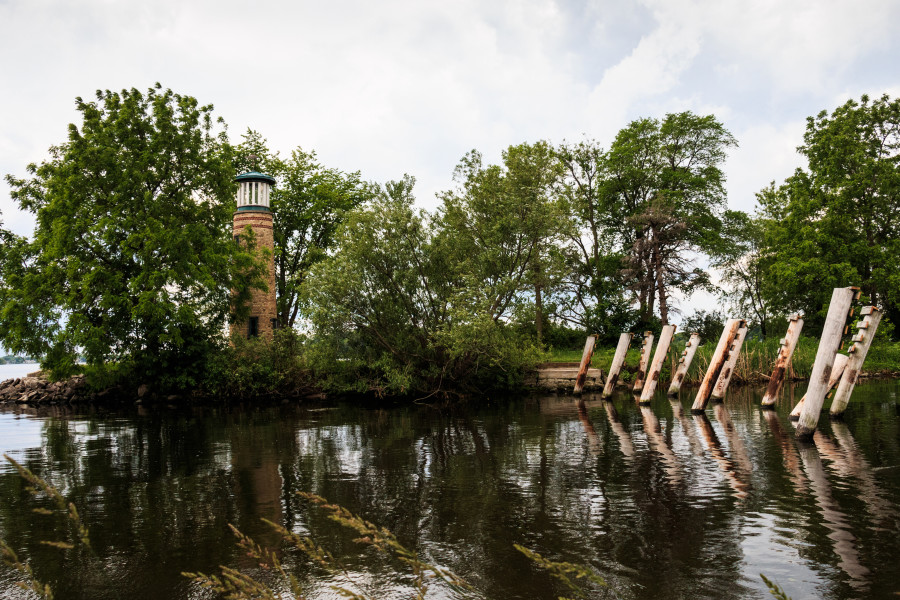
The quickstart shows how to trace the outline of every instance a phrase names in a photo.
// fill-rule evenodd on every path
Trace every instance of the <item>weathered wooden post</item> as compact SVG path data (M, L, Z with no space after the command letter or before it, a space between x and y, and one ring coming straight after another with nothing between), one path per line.
M587 338L582 357L574 388L573 393L577 395L581 394L583 389L584 385L590 365L596 339L597 335L589 335Z
M669 348L677 326L675 325L666 325L662 329L653 359L647 376L647 380L643 388L640 400L640 404L649 404L657 387L658 380L663 363L668 353Z
M743 326L738 329L737 334L728 350L728 357L721 370L718 378L711 394L711 399L720 401L724 399L729 384L741 350L742 344L748 332L748 327Z
M644 334L644 339L642 347L638 371L633 388L633 392L640 392L643 388L652 349L654 338L654 334L650 331L646 331Z
M842 336L852 303L858 297L859 289L855 287L848 287L834 289L811 375L806 397L797 428L797 436L802 439L811 440L815 430L828 387L835 356L840 346Z
M682 383L685 378L698 347L700 338L698 333L694 332L690 336L680 359L678 365L667 393L670 396L676 396L680 389Z
M781 341L781 346L761 404L765 407L773 407L778 398L784 382L787 368L797 344L804 321L799 315L792 315L789 319L788 329L785 337Z
M846 355L840 354L836 354L829 380L829 386L826 395L838 385L849 359ZM804 395L792 410L789 416L791 420L795 421L799 419L804 404L806 400L806 395Z
M844 413L867 354L873 340L882 315L878 308L871 306L863 308L861 314L864 318L856 325L858 332L852 339L853 343L849 350L849 360L837 389L830 411L831 417L839 417Z
M602 394L602 398L608 398L612 396L620 372L625 360L633 335L632 333L621 333L619 340L610 368Z
M745 322L741 319L729 319L726 323L717 346L711 360L692 407L692 413L697 414L702 413L705 409L714 385L717 381L728 354L728 349L732 344L739 330Z

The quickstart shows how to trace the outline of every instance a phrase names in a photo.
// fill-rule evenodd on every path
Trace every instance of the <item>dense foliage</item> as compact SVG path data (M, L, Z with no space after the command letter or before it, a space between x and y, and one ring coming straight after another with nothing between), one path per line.
M781 185L772 185L758 193L759 213L728 236L744 248L722 263L730 285L729 291L763 323L770 314L800 311L806 314L809 331L816 331L823 322L832 288L859 285L867 299L884 310L886 319L882 327L887 329L900 318L900 276L896 267L900 259L900 103L886 96L873 100L864 95L859 102L850 100L829 114L825 111L808 119L804 142L798 149L808 160L808 169L799 169Z
M607 150L592 140L554 146L545 141L509 146L498 164L487 164L476 149L463 156L454 172L455 187L437 195L441 205L431 213L414 208L414 177L379 185L320 163L315 153L298 148L286 159L270 151L263 136L251 129L235 147L214 126L210 107L158 87L148 91L98 92L96 102L76 102L83 121L42 165L29 165L30 179L8 178L19 206L35 214L38 224L31 240L0 230L0 340L11 352L39 356L58 376L73 371L76 354L115 373L170 380L174 387L198 387L228 395L263 394L256 382L268 380L270 389L306 388L312 374L328 389L390 394L441 395L515 386L550 346L578 347L589 332L610 344L621 331L654 329L678 312L677 299L699 289L718 290L734 315L750 320L754 337L767 338L777 319L797 310L807 314L807 333L816 333L832 287L856 285L887 314L880 336L892 335L900 307L898 216L900 212L900 102L866 97L810 118L800 151L810 162L783 183L760 190L756 215L726 210L723 161L736 140L714 116L685 112L635 120L619 132ZM228 314L238 317L251 288L260 287L261 260L231 242L232 178L237 171L262 170L278 180L272 198L279 321L290 330L272 344L225 343L221 333ZM681 329L700 330L704 339L716 339L727 312L719 310L688 316Z
M477 254L475 237L446 228L444 222L413 208L413 179L409 177L388 183L376 199L352 213L340 231L336 253L314 267L306 288L307 311L314 331L308 357L328 388L396 394L446 393L456 391L480 391L499 386L506 387L520 383L524 368L538 359L532 341L523 338L502 319L529 266L528 259L494 266L489 258L473 253L473 263L461 262L457 253L461 247ZM493 246L484 246L479 252L498 252ZM488 271L472 269L471 263ZM510 240L518 235L507 231Z
M7 177L16 203L36 216L37 224L31 240L6 233L0 260L0 340L9 351L43 357L43 365L59 376L73 372L79 352L93 365L115 365L117 372L177 387L195 386L203 376L205 361L221 342L225 321L259 279L261 264L232 240L229 229L233 204L233 170L225 133L216 129L211 106L200 106L196 99L156 87L147 91L97 92L96 102L76 101L82 124L69 126L67 141L50 149L49 160L28 166L29 179Z

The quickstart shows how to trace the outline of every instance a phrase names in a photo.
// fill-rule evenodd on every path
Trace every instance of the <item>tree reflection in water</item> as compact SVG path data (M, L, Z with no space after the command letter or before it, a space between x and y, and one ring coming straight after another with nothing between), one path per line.
M413 406L374 408L344 405L306 408L220 409L76 415L62 411L31 412L42 424L41 446L17 449L16 458L60 489L80 507L91 530L96 557L71 555L40 545L60 524L34 513L19 479L7 470L0 471L0 535L33 560L37 573L67 598L181 598L202 597L180 571L215 571L218 565L245 566L226 524L230 522L260 542L278 543L259 518L282 522L292 531L312 534L360 576L387 585L386 597L401 597L407 583L393 567L352 542L353 536L296 497L295 490L312 491L390 530L429 561L450 568L475 585L484 598L553 598L564 592L511 546L518 542L551 559L592 565L622 598L757 598L765 591L757 576L759 564L793 596L841 598L889 596L900 578L897 506L900 501L900 421L891 400L897 383L859 385L845 423L822 423L813 447L798 447L784 411L759 411L761 391L734 387L725 404L713 405L710 415L686 416L682 402L657 395L650 408L639 408L627 393L604 402L596 396L530 398L441 409ZM281 558L314 592L328 598L327 581L316 579L305 559L286 549ZM6 575L0 576L0 596L18 597ZM450 591L437 586L433 597L450 597Z

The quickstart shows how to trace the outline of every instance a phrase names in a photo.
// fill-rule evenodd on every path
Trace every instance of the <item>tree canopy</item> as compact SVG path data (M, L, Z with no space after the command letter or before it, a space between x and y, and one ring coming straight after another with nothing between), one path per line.
M808 160L808 169L799 169L780 186L772 185L758 194L761 216L765 221L763 236L763 253L767 263L768 300L780 311L803 311L815 325L823 320L831 288L857 284L868 299L882 308L889 320L896 323L900 316L900 275L896 268L900 257L900 101L884 96L875 100L863 95L860 101L850 100L830 113L824 111L808 119L803 144L798 149Z
M233 243L229 225L234 207L231 152L223 129L213 117L213 107L156 85L148 90L98 91L94 101L75 100L82 123L70 125L65 142L51 148L49 160L27 166L29 178L6 177L17 205L35 215L37 223L32 239L11 238L0 256L0 340L10 351L44 357L42 363L60 375L71 371L80 352L90 364L107 364L133 369L136 375L187 387L195 383L210 345L221 339L226 317L240 306L251 286L261 286L261 265L239 245Z

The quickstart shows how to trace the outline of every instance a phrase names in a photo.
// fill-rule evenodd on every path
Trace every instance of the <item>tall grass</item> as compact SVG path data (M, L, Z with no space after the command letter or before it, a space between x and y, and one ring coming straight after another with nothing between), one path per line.
M732 382L755 383L766 381L773 370L780 346L780 339L770 338L766 340L745 340L732 377ZM867 355L863 368L863 374L877 376L900 376L900 343L876 340ZM808 379L811 373L818 347L819 339L801 335L786 374L789 379ZM699 383L703 379L716 347L717 339L702 344L698 349L684 383ZM662 381L670 381L673 368L681 354L687 337L680 333L673 341L661 374ZM640 350L636 340L629 350L620 380L632 381L640 360ZM592 366L607 372L615 352L615 346L596 348L591 362ZM550 354L550 362L580 362L582 350L553 350Z

